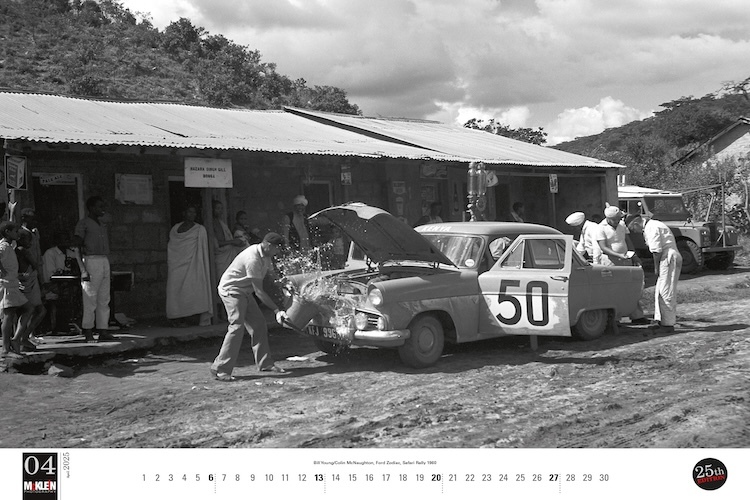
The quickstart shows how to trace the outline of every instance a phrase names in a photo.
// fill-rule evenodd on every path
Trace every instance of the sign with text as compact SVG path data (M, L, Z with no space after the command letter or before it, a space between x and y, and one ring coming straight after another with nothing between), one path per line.
M185 182L185 187L206 188L233 188L232 163L231 159L220 159L189 157L184 160Z
M58 457L57 453L23 453L23 472L22 476L23 490L23 500L58 500L58 482L59 478L58 463Z
M7 186L8 189L24 190L27 189L26 176L26 157L20 156L5 156L5 162L6 170L5 174Z
M556 174L549 174L550 193L558 193L559 186L558 183L558 178Z
M43 174L39 175L39 179L40 185L44 186L59 185L76 185L77 180L74 174L61 173L55 174Z

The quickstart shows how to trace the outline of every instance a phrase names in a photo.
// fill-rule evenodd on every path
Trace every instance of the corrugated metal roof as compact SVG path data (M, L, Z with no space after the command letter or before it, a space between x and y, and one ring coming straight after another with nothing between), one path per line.
M489 164L509 164L529 166L549 166L615 168L621 165L530 144L483 132L430 121L372 118L316 112L291 108L286 111L227 109L163 103L102 101L32 93L0 92L0 137L13 140L100 145L121 145L277 152L281 153L378 157L467 162L479 160Z
M391 143L323 124L282 111L270 111L212 108L175 104L98 101L42 94L0 92L0 137L51 143L73 143L97 145L126 145L229 150L261 151L289 153L461 161L466 159L423 149Z
M489 164L514 164L532 166L572 166L606 168L623 168L622 165L532 144L481 131L433 121L386 118L373 118L312 111L294 108L286 108L291 112L341 126L345 126L349 130L357 129L418 147L424 148L450 155L462 156Z

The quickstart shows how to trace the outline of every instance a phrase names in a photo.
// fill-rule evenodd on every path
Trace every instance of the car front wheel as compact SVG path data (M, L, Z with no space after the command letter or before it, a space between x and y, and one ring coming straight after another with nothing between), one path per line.
M700 271L704 264L704 259L701 250L697 244L691 240L677 240L677 246L683 260L681 272L686 274L693 273Z
M592 340L601 337L604 333L606 329L608 320L608 311L603 309L599 309L597 310L590 310L582 313L577 323L573 328L573 332L575 336L583 340Z
M404 345L400 347L398 351L402 360L406 365L417 368L423 368L435 364L442 354L444 343L444 333L442 325L435 316L425 315L414 319L409 326L410 336L406 341Z

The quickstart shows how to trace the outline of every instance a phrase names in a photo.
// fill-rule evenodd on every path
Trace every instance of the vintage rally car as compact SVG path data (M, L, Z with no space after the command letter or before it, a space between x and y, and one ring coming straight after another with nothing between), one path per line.
M288 312L297 329L313 336L320 349L330 353L349 346L367 346L397 348L402 361L413 367L426 367L438 362L445 343L463 343L507 335L578 337L584 339L593 339L616 327L616 319L634 311L643 289L643 270L639 267L608 267L591 265L574 250L572 237L547 226L501 222L449 222L412 228L386 211L358 202L325 209L312 216L329 221L351 238L355 251L350 253L348 267L343 270L294 277L293 282L298 291Z

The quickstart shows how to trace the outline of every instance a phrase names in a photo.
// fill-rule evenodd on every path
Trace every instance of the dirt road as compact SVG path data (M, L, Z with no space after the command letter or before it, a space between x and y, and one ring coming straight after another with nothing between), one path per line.
M671 335L651 336L645 328L621 326L620 333L589 342L564 339L540 339L539 351L533 352L526 338L508 338L451 347L437 365L424 371L404 368L394 350L357 349L337 358L318 352L309 339L281 329L271 333L272 352L292 374L282 377L256 374L249 343L245 343L234 383L212 381L207 368L217 351L221 340L184 345L179 352L154 352L83 368L71 379L36 375L0 374L0 391L3 401L0 425L13 431L0 434L1 447L607 447L750 447L750 268L726 274L706 274L681 281L681 294L693 302L679 304L679 328Z

